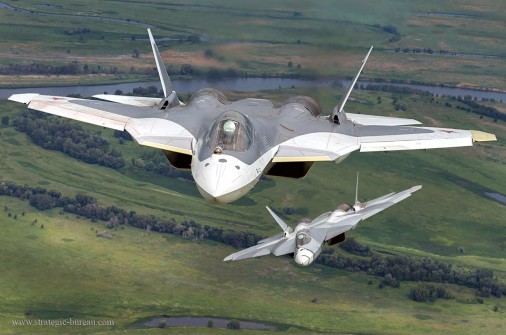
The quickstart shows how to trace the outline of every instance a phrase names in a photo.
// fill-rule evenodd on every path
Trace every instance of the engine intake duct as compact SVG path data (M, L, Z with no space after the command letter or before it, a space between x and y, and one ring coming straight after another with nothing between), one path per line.
M291 104L297 104L301 105L315 117L321 116L322 110L320 106L317 101L310 97L306 96L296 96L290 98L284 102L283 106Z

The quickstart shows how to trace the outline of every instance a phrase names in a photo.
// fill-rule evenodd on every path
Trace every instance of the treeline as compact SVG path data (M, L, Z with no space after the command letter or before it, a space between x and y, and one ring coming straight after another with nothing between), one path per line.
M120 152L113 149L109 150L109 142L100 136L87 133L78 125L69 124L66 120L51 117L47 117L45 114L31 111L26 111L21 113L18 117L14 119L13 124L17 130L27 134L34 143L46 149L55 150L60 151L72 157L83 161L90 164L97 164L115 169L119 169L125 167L126 163ZM187 171L181 171L171 166L162 151L158 150L154 150L147 153L142 154L140 158L132 158L131 162L132 166L138 168L172 178L181 178L189 180L193 180L191 173ZM113 135L122 143L125 141L131 141L132 137L126 131L114 131Z
M99 220L107 222L108 228L114 228L123 225L127 225L146 230L172 234L188 239L211 240L233 246L237 248L245 248L254 245L263 237L255 233L247 232L238 232L233 230L217 228L206 225L202 225L192 220L178 223L175 219L164 219L149 215L142 215L114 206L104 207L99 205L93 197L86 195L79 194L74 197L65 196L58 192L39 187L21 186L9 181L0 181L0 195L12 196L24 200L28 200L31 205L40 210L47 210L53 208L63 208L63 211L84 217L95 222Z
M342 270L353 272L362 272L383 278L380 286L387 286L398 287L400 281L414 281L444 283L455 284L477 289L477 295L484 297L506 295L506 286L502 285L494 275L492 270L482 269L477 269L473 270L462 268L453 268L451 264L444 263L427 257L420 258L416 258L408 256L392 255L385 256L376 252L371 252L368 248L355 241L352 243L345 244L346 251L355 254L364 255L361 257L350 257L339 253L335 253L335 249L331 248L325 248L315 262Z
M60 151L72 157L83 161L90 164L97 164L115 169L119 169L125 166L125 162L120 152L114 150L109 150L109 143L100 136L87 133L80 126L69 124L66 120L49 117L42 113L28 111L24 111L13 120L13 124L17 130L27 134L34 143L46 149L55 150Z
M116 67L105 67L100 65L92 66L85 64L81 64L76 61L73 61L69 63L57 65L52 65L36 63L26 64L11 64L0 66L0 74L5 75L35 74L44 75L68 75L91 74L118 74L122 72ZM134 73L138 74L151 74L157 71L147 70L139 70Z
M500 112L494 107L482 105L478 103L476 98L469 95L463 96L448 96L444 95L441 97L450 99L454 101L459 101L467 106L456 106L456 108L462 110L480 115L486 116L494 119L495 120L501 120L506 121L506 114ZM356 88L363 90L386 92L394 94L407 94L405 95L414 94L424 96L433 96L433 94L427 91L422 90L409 87L383 84L385 85L374 84L362 85L356 84ZM397 97L394 96L394 105L398 111ZM488 101L495 102L495 99L487 99L483 98L482 101ZM452 104L447 101L444 105L451 108ZM401 105L400 109L402 109Z
M420 284L415 287L410 289L408 296L411 299L418 302L425 302L429 301L431 302L436 300L437 298L442 299L452 299L456 298L443 287L435 287L434 285Z
M413 88L405 86L401 86L384 84L369 84L365 85L361 84L360 85L356 84L356 88L363 90L374 91L384 92L396 94L407 94L405 95L413 94L425 96L432 96L433 94L427 91Z
M464 97L464 99L458 97L453 99L459 101L468 107L460 106L455 107L459 109L492 118L495 120L501 120L506 121L506 114L499 112L496 108L489 106L481 105L475 101L472 100L471 97Z
M0 66L0 75L19 75L28 74L51 75L74 75L97 74L133 74L155 76L157 72L156 68L143 68L132 67L123 70L115 66L110 67L99 65L82 64L76 61L73 61L68 63L57 65L35 63L27 64L9 64ZM206 70L197 68L189 64L184 64L179 67L171 66L167 68L169 75L176 75L200 77L206 78L210 80L219 80L227 78L236 78L242 76L247 76L247 73L240 72L231 68L225 69L211 68Z
M414 281L447 283L461 285L477 289L477 295L484 297L506 295L506 287L501 285L492 270L482 269L473 270L461 268L455 269L451 265L429 258L418 258L394 255L385 256L371 250L367 247L351 239L341 246L350 253L367 256L354 256L335 253L335 249L326 246L315 262L331 267L352 272L361 272L381 277L380 288L385 286L398 287L400 281ZM113 228L123 225L128 225L142 229L172 234L188 239L212 240L239 248L244 248L254 245L263 237L255 233L247 232L240 232L229 229L222 229L200 224L192 220L178 223L173 219L164 219L149 215L142 215L115 206L101 207L92 196L79 194L74 197L65 196L56 191L49 191L40 187L21 186L12 182L0 181L0 195L12 196L24 200L28 200L32 206L40 210L45 210L57 207L62 208L66 212L82 216L95 222L99 220L107 222L108 228ZM436 289L435 293L427 293L428 300L440 296L443 291ZM427 292L414 292L410 295L424 296Z

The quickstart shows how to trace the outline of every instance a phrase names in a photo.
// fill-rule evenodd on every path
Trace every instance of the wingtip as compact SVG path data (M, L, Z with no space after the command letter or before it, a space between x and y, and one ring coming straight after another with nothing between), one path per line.
M497 138L495 134L489 133L484 132L475 130L471 130L471 133L473 142L478 142L493 141L497 141Z
M23 93L21 94L14 94L9 97L8 100L16 102L25 104L29 104L34 98L40 95L41 94L35 93Z

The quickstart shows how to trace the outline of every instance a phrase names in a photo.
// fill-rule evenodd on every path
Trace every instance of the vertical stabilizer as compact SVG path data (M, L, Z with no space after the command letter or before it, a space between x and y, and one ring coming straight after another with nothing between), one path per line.
M330 118L331 122L340 124L340 121L339 116L344 116L344 107L357 81L366 63L368 58L372 51L373 47L372 45L364 59L363 58L362 64L357 74L352 81L349 86L346 92L346 93L341 100L340 104L335 107Z
M364 208L364 204L359 201L358 198L359 179L359 172L357 172L356 186L355 195L355 201L353 207L354 210L357 211Z
M290 233L294 230L290 227L278 216L267 206L266 207L266 208L275 220L285 233L285 235Z
M359 177L359 172L357 172L356 188L355 200L355 204L359 203L358 202L358 193Z
M160 109L165 109L168 107L172 107L182 105L178 98L176 92L173 91L171 82L164 64L150 29L148 27L148 33L152 48L156 64L162 87L164 94L164 98L159 105Z

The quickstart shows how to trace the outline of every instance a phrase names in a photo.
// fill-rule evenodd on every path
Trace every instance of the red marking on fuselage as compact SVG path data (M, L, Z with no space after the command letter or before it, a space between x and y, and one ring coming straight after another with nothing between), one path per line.
M455 133L455 131L451 130L440 130L443 132L450 133L448 134L452 133Z
M66 98L58 97L52 97L52 100L66 100Z

